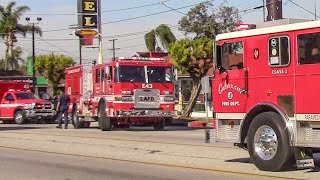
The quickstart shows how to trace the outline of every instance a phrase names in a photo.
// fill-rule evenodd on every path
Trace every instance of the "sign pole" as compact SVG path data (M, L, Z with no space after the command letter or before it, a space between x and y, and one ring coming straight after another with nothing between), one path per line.
M98 60L98 64L102 64L103 62L102 47L102 25L101 10L102 4L101 6L102 0L98 0L97 3L98 1L98 31L99 37L98 35L99 41L99 51Z

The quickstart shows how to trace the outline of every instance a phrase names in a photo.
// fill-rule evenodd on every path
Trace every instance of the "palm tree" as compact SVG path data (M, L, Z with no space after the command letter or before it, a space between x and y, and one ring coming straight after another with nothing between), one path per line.
M6 51L6 60L5 69L13 69L14 64L16 64L16 60L13 55L14 43L18 41L17 40L16 34L20 34L24 36L28 33L32 32L32 26L30 25L23 25L18 22L25 12L29 11L31 9L27 6L16 6L16 2L14 1L13 1L8 3L9 4L5 7L1 5L0 6L0 34L5 41L5 44L7 48ZM40 27L36 26L35 29L35 33L39 34L41 37L42 33L42 32Z
M25 61L21 56L23 52L21 48L19 46L13 49L13 57L14 61L9 65L14 68L12 69L16 69L20 67L20 65L25 65L26 62Z
M156 40L157 42L157 36L160 41L162 46L165 50L168 50L170 44L176 41L176 38L172 32L169 26L164 24L160 24L155 30L153 30L145 35L145 42L147 49L151 52L152 52L156 51L159 47L157 49L156 45L157 46Z

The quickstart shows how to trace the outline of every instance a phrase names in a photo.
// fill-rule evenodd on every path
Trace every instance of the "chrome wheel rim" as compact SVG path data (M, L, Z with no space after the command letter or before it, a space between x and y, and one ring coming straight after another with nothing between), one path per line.
M16 122L20 122L18 123L22 122L23 118L23 115L21 114L17 114L15 118Z
M276 155L278 147L278 140L277 136L275 132L271 127L264 125L263 125L256 131L254 139L254 143L255 151L261 159L266 160L270 160Z

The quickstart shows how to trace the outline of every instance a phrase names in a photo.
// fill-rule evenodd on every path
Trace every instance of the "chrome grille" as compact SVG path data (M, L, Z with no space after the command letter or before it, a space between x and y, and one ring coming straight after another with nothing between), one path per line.
M135 108L140 109L158 109L160 106L160 94L159 90L151 89L139 89L134 91L134 104Z

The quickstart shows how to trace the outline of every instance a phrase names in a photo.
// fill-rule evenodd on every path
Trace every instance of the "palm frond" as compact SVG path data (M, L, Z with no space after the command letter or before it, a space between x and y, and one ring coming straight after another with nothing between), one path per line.
M13 14L13 15L16 19L20 19L23 15L24 13L30 10L31 9L27 6L18 6L14 11L12 14Z

